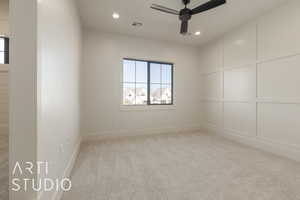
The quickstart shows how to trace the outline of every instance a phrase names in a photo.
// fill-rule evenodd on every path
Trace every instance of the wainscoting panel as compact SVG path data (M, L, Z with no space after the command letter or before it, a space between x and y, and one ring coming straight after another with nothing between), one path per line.
M238 28L231 32L227 33L224 37L201 48L200 53L201 63L206 63L206 65L201 65L205 71L212 71L218 68L218 71L214 75L210 74L202 74L205 80L202 86L205 92L202 101L204 119L202 124L206 128L222 135L255 147L285 156L300 161L300 42L299 38L300 32L300 1L293 0L288 2L248 24ZM216 56L216 51L212 51L211 47L219 46L222 43L222 56ZM217 63L221 63L220 67L216 67ZM213 58L220 60L216 61L212 61ZM211 69L208 64L212 64ZM208 51L205 50L209 47Z
M270 62L263 63L258 65L258 97L262 98L283 99L296 99L296 98L300 99L300 55L294 56L282 59L278 59Z
M264 103L258 105L258 136L276 142L296 146L300 148L300 104L262 104Z
M252 23L252 24L245 26L241 27L241 29L239 29L234 33L229 35L224 38L224 66L225 68L230 67L246 65L246 64L253 63L256 61L256 23Z
M256 132L256 104L250 103L243 103L229 102L225 102L224 105L224 129L231 131L237 132L240 134L250 136L255 136Z
M273 59L276 58L289 55L300 53L300 42L299 38L300 28L300 11L299 13L300 5L300 1L296 0L293 0L288 3L259 19L258 24L258 56L259 60Z
M224 98L227 99L255 99L256 97L256 65L250 65L243 68L240 68L228 70L224 71Z

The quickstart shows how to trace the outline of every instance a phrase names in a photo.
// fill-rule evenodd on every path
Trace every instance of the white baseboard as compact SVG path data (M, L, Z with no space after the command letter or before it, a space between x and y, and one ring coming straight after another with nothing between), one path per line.
M61 177L64 178L69 178L74 167L76 159L78 155L80 149L81 141L82 143L82 138L80 137L71 156L65 169ZM60 200L62 198L63 192L64 191L60 190L54 192L51 199L54 200ZM43 200L44 191L43 193L43 191L38 194L38 200Z
M80 147L82 140L82 138L80 138L77 143L76 145L73 153L72 156L71 156L67 166L66 167L63 173L62 178L70 178L71 173L73 169L77 158L79 153ZM60 190L56 192L55 192L53 196L52 200L60 200L62 198L63 192L64 191Z
M231 140L259 149L265 151L294 160L300 162L300 148L292 145L284 144L276 142L257 136L248 136L240 134L237 132L232 131L223 129L213 125L207 123L203 123L202 126L202 130L204 130L221 136Z
M83 138L80 138L77 143L75 147L74 151L71 156L65 169L61 177L64 178L69 178L74 167L75 163L77 157L79 152L82 139ZM62 198L63 192L64 191L60 190L54 192L51 199L54 200L60 200ZM43 200L43 192L41 192L38 196L37 200Z
M141 136L150 135L162 134L171 133L188 132L192 132L201 130L201 126L197 125L189 125L191 126L177 127L162 128L148 129L128 130L105 131L97 133L90 133L83 137L83 142L90 142L97 141L105 139L111 139L123 137Z

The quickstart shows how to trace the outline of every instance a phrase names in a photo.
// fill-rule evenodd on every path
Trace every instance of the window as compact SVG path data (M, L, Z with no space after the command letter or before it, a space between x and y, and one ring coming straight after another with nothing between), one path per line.
M9 64L9 39L5 37L0 37L0 64Z
M173 105L173 64L167 63L148 61L129 59L123 59L123 105Z

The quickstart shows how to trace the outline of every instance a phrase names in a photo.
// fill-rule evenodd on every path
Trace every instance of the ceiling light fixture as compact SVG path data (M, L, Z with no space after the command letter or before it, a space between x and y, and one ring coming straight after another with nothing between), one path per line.
M112 15L114 19L118 19L120 17L118 13L113 13L113 15Z
M188 8L188 4L192 1L190 0L182 0L183 5L184 3L184 8L179 11L180 10L175 10L171 8L166 7L161 5L156 4L152 4L150 8L166 13L176 15L179 19L181 22L180 34L184 34L188 33L188 26L190 19L191 21L192 16L215 8L220 6L226 3L228 1L226 0L206 0L206 2L202 4L197 7L192 9Z
M196 32L195 33L196 37L197 36L201 35L201 33L202 32L198 31Z
M193 33L188 32L184 34L181 34L181 36L188 37L186 36L191 36L192 34Z

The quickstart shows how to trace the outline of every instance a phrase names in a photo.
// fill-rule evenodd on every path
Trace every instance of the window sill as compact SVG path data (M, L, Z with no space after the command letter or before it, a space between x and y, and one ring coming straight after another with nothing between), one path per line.
M120 108L120 110L125 112L128 111L151 111L168 110L175 110L176 108L176 106L174 105L135 105L129 106L131 105L125 106L127 105L121 105Z

